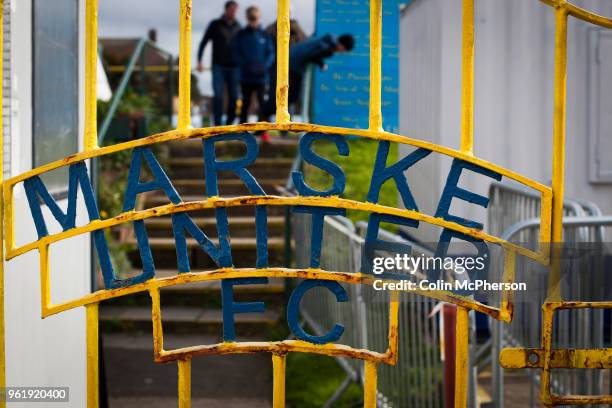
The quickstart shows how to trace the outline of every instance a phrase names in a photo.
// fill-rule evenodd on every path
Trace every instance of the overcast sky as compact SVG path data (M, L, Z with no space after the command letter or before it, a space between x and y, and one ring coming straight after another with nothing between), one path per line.
M100 38L117 37L139 37L146 36L149 28L156 28L158 36L158 45L175 55L178 53L179 34L178 30L179 10L179 0L104 0L99 2L99 34ZM196 55L199 42L208 23L213 19L221 15L225 0L193 0L193 11L192 66L195 67ZM292 6L292 15L297 18L306 33L311 34L314 28L314 18L315 0L298 0ZM251 5L258 5L262 11L262 21L265 26L276 19L276 0L237 0L241 7L238 13L239 22L244 23L244 10ZM205 93L211 94L210 79L210 73L199 74L200 86ZM205 55L204 62L207 67L210 63L210 46L208 46Z

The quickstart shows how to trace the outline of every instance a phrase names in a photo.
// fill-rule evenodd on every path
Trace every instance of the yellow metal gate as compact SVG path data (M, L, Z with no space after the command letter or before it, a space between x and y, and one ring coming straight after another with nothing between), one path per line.
M376 407L377 364L394 364L397 358L398 292L391 295L387 351L382 353L330 343L319 345L300 340L287 340L275 342L228 342L169 350L164 348L162 320L160 309L160 288L200 281L250 277L274 277L316 279L354 284L366 284L372 281L371 275L353 274L317 269L256 268L248 269L223 268L213 271L180 274L170 278L154 278L132 286L103 290L63 303L54 303L50 297L49 249L52 244L68 238L147 218L207 208L223 208L248 205L282 205L345 208L391 215L433 224L501 246L505 254L504 282L513 282L516 254L550 265L548 300L542 305L543 329L540 349L504 349L500 357L501 366L512 368L539 368L541 372L540 400L547 406L567 404L611 404L612 396L553 395L550 390L551 369L612 368L612 349L552 349L553 317L558 310L582 308L612 308L612 302L564 302L559 290L559 264L551 258L549 242L561 242L564 177L564 157L566 106L567 24L570 17L612 29L612 20L592 13L564 0L541 0L554 9L556 20L553 135L552 186L546 186L514 172L473 156L474 22L474 0L463 0L463 44L460 146L458 150L382 131L381 95L382 0L370 0L370 77L369 128L361 130L292 122L288 111L289 33L289 0L278 0L276 122L247 124L194 129L190 125L190 101L192 0L180 0L179 118L176 130L106 147L98 147L96 109L97 25L98 0L86 0L86 70L84 151L3 181L2 194L4 245L2 259L9 260L33 250L39 251L42 318L80 307L85 307L87 319L87 399L89 408L98 407L98 304L104 300L144 291L151 295L154 355L156 362L176 361L178 366L178 405L183 408L190 407L190 374L192 358L198 355L265 352L271 354L274 374L273 406L283 408L285 401L285 362L287 353L299 352L341 356L363 360L365 365L364 407ZM256 130L281 130L347 135L420 147L494 171L533 189L541 195L540 248L534 251L516 245L481 231L415 211L388 207L373 203L352 201L338 197L313 197L249 196L234 198L209 197L205 200L164 205L150 209L128 211L111 218L93 220L88 223L17 247L14 241L13 191L16 185L45 172L115 152L174 140L205 139L216 135ZM440 291L420 294L458 305L457 325L455 407L465 407L467 402L468 356L468 315L470 311L481 312L508 323L512 318L512 293L505 292L499 309L448 292ZM3 274L0 278L0 386L5 386L4 317Z

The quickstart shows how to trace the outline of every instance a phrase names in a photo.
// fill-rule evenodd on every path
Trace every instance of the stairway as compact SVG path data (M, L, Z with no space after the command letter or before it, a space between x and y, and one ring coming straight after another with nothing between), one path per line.
M221 306L220 281L207 281L161 289L161 310L166 349L189 345L207 344L222 341L223 325ZM126 354L127 343L140 343L152 345L151 330L151 302L147 292L110 300L101 304L100 325L110 349L106 350L108 364L117 364L118 356ZM234 285L235 302L265 301L267 310L263 313L235 314L236 340L277 340L286 334L284 318L284 282L280 279L270 279L267 285ZM199 139L168 143L169 158L161 163L183 201L201 200L206 197L202 153L202 144ZM297 139L274 138L269 144L261 145L258 160L248 168L267 194L278 194L277 187L285 185L297 147ZM255 267L256 253L255 206L227 208L231 240L232 256L235 267ZM145 220L146 227L158 278L169 277L177 274L175 242L170 215ZM268 211L268 253L270 266L284 266L284 247L285 207L269 206ZM233 173L223 172L219 174L219 196L228 197L249 194L244 183ZM192 272L215 269L215 264L187 233L188 253ZM215 209L208 209L189 213L192 219L213 242L217 242ZM122 233L125 242L134 248L128 253L134 270L122 277L140 274L142 265L131 226L126 224ZM244 153L244 144L237 142L218 142L216 158L226 160L242 157ZM161 190L141 195L140 210L166 204L170 201ZM113 380L109 379L109 395L113 397ZM215 377L215 373L204 370L200 375ZM236 393L240 395L239 383L250 380L246 378L238 380ZM138 389L140 379L136 378L132 388ZM174 396L177 389L171 388L169 392Z

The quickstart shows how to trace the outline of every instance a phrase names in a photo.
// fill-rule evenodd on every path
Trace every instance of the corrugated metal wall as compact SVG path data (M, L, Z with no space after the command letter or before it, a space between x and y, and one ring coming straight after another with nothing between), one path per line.
M416 137L436 143L440 143L441 88L442 34L439 25L442 21L440 0L417 0L410 4L402 15L400 34L400 123L401 134L412 137ZM440 178L439 167L436 161L427 158L415 166L413 170L406 174L421 211L433 213L439 194L430 187L437 184ZM436 228L421 225L421 236L429 237L422 240L433 241L437 240ZM403 145L400 148L400 155L408 154L414 148Z

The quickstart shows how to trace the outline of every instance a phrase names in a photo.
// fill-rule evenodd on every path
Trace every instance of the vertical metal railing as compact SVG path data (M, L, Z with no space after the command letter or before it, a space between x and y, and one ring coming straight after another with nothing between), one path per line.
M139 93L144 94L146 91L146 81L145 77L147 72L146 65L146 49L149 47L166 57L168 66L168 100L170 115L170 123L172 114L172 104L173 92L172 75L174 68L173 59L172 55L156 46L155 44L146 38L141 38L138 41L129 59L122 76L113 94L108 111L104 117L97 131L98 137L98 145L103 147L107 133L118 110L120 103L129 87L130 81L135 71L140 60L140 72L141 76Z
M97 72L98 50L98 0L86 0L85 33L85 112L84 151L96 149L98 147L97 138Z
M398 361L395 367L382 366L378 373L377 405L381 407L404 407L413 406L433 408L442 407L444 402L442 383L442 364L440 354L440 330L438 318L429 315L437 304L436 300L419 296L415 294L403 293L400 298L399 351ZM302 317L314 333L321 334L336 321L345 324L343 342L354 347L378 350L386 348L389 313L388 309L389 295L374 294L371 287L363 285L348 285L349 302L339 303L325 296L305 298L303 302ZM320 262L325 269L350 272L359 272L365 232L367 224L361 221L354 226L351 221L343 217L326 217L324 225L324 241ZM346 373L346 379L324 405L331 408L351 382L364 383L364 370L357 360L335 359ZM292 217L292 237L294 242L309 242L310 224L308 216L295 213ZM308 266L310 254L308 245L295 246L295 262L297 267ZM379 234L380 239L391 242L406 242L403 238L382 229ZM430 254L428 249L412 243L416 249Z
M130 58L125 71L115 91L114 91L108 111L103 120L98 131L98 145L103 145L106 134L109 128L125 92L127 90L131 76L135 69L137 63L143 56L143 51L147 42L146 38L142 38L138 42Z
M496 408L502 408L504 404L504 377L503 370L497 362L497 357L504 347L537 347L540 341L541 321L537 318L541 311L541 305L545 300L545 293L539 293L535 289L526 293L518 292L514 294L514 318L510 326L491 320L491 341L482 346L479 355L483 355L489 349L491 355L478 363L482 367L492 364L492 379L493 403ZM541 221L538 217L540 201L538 196L530 191L514 184L502 183L493 183L489 189L490 205L488 211L488 226L491 231L507 240L523 246L533 246L537 244L539 228ZM557 347L603 347L603 336L604 321L602 311L572 310L559 316L555 335ZM565 244L582 243L601 243L605 241L606 218L597 217L602 213L596 205L565 198L563 205L564 220L563 231ZM565 370L555 375L551 385L552 390L557 393L567 393L572 390L578 390L584 394L597 394L602 392L601 371L595 371L588 375L584 371ZM528 288L547 288L547 269L525 258L518 258L516 280L526 283ZM585 288L576 281L565 286L565 295L575 300L579 289L582 293ZM497 280L503 260L495 257L492 260L491 280ZM540 374L530 370L529 377L532 384L530 388L538 386L540 382ZM572 265L576 271L584 271L589 265L577 263ZM535 395L530 393L530 407L538 406ZM597 284L588 288L595 291L601 289ZM581 274L576 274L572 277L576 279ZM567 330L559 330L560 326ZM589 259L582 260L588 263Z
M179 75L178 98L178 130L186 129L191 126L191 48L192 44L191 40L192 30L192 0L180 0L179 27Z
M97 75L98 53L98 0L86 0L85 33L85 106L84 151L98 149L97 122ZM99 342L98 335L99 322L98 317L98 302L86 307L86 311L87 377L87 408L98 408L99 404L99 353L98 346ZM41 261L41 271L48 271L48 258L43 256L42 249L40 253ZM41 287L45 290L45 286L41 281ZM47 258L44 263L42 258Z

